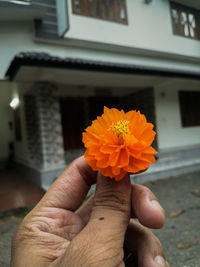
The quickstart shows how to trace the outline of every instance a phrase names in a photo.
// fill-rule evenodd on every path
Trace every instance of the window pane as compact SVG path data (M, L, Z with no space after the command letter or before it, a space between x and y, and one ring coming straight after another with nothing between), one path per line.
M200 126L200 92L196 91L195 92L191 91L180 91L179 94L180 108L182 124L183 127L198 126Z
M182 36L189 37L195 39L200 39L199 36L200 25L198 17L199 17L199 11L189 7L185 6L172 2L171 3L171 14L173 26L173 30L174 34Z
M82 15L95 18L102 19L109 21L117 22L120 23L127 24L127 23L126 0L72 0L73 12L75 14Z
M195 31L196 25L195 18L193 14L189 14L188 16L189 24L190 33L191 37L195 37Z
M179 23L179 19L178 12L176 9L173 9L172 12L174 23L177 24Z
M75 0L74 3L75 1L74 7L76 12L80 13L81 11L81 9L80 0Z

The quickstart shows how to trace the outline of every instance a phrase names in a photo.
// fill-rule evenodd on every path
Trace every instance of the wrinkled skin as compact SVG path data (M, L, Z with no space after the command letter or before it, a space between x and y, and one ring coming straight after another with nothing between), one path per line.
M55 267L110 267L137 266L145 267L162 266L169 266L165 260L163 250L159 241L151 232L148 228L162 228L165 219L164 212L153 193L146 187L139 185L131 185L129 175L119 182L103 177L90 169L82 156L73 162L56 181L38 204L24 219L13 238L12 247L11 267L48 267L46 266ZM83 203L90 187L93 183L97 183L97 188L95 194L90 199ZM135 222L132 218L138 218L140 223Z

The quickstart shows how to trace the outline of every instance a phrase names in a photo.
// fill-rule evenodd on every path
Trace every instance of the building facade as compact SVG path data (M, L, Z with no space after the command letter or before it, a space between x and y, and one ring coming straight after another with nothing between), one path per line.
M14 160L25 171L29 173L29 177L46 189L73 158L83 153L81 133L94 118L102 113L103 106L122 108L126 110L138 109L146 115L148 120L154 123L157 135L154 145L159 151L159 160L141 177L137 178L141 180L160 178L187 171L198 169L200 165L200 13L200 5L197 1L179 0L170 1L166 0L92 0L34 0L30 1L0 1L0 110L1 124L0 157L1 167L5 166L9 160Z

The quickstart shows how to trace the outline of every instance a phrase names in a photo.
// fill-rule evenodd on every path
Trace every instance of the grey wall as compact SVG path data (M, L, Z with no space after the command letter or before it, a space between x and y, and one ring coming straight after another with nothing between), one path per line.
M56 0L33 0L32 2L34 7L41 7L41 8L46 10L46 13L43 20L35 20L35 25L36 37L45 38L51 38L55 39L58 38L58 26L57 13Z

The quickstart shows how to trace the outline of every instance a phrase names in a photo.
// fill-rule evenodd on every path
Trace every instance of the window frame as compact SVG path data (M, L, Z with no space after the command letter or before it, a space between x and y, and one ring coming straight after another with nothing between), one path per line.
M85 17L98 19L109 22L117 23L125 25L128 25L128 20L127 5L126 0L122 0L124 1L123 5L124 7L125 17L124 21L119 19L119 17L117 14L118 8L117 10L116 3L117 0L112 0L114 4L114 14L113 18L106 18L101 15L103 12L102 7L105 2L104 1L106 0L100 0L100 14L99 16L95 16L92 12L91 10L92 6L93 3L89 3L89 1L87 0L80 0L80 5L83 9L83 12L78 12L75 8L75 1L77 0L71 0L72 8L72 14L76 15L85 16Z
M200 100L200 91L181 90L178 91L179 106L181 123L181 126L184 128L196 127L200 127L200 116L197 115L200 114L199 106L196 102L194 106L194 100L191 101L192 98L196 100L196 101ZM194 117L194 114L196 114L196 110L198 110L196 117ZM191 121L190 117L195 118L193 121ZM192 109L192 114L191 112ZM197 96L198 94L198 98Z
M195 9L188 6L183 5L172 1L170 1L170 11L172 27L173 34L177 36L188 38L194 40L200 40L200 10ZM189 32L188 36L184 34L184 33L181 28L183 28L179 20L179 23L177 27L179 28L178 31L175 29L175 25L173 13L173 9L177 9L179 15L181 11L185 12L187 15L187 22L188 20L188 13L191 12L194 16L196 25L196 29L194 31L195 35L193 38L191 35L189 30Z

